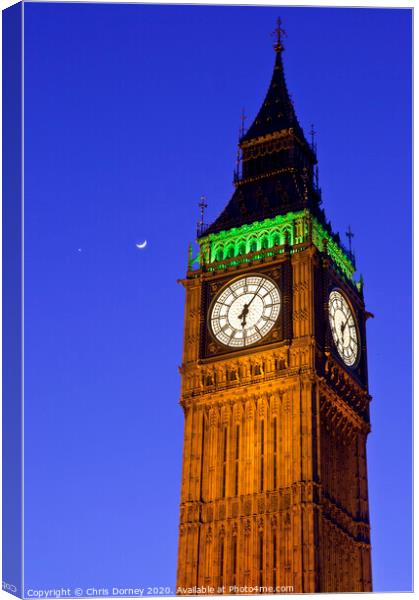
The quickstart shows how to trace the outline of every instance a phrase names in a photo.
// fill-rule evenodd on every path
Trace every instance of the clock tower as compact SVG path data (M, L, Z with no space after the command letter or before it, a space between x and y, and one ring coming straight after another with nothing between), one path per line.
M235 190L224 210L209 227L201 226L198 237L199 251L196 257L190 253L188 271L183 282L186 298L181 400L185 418L177 581L177 594L308 592L359 592L372 590L366 451L366 440L370 429L365 324L369 313L365 311L362 281L354 281L355 264L353 254L344 247L324 215L316 174L315 146L308 143L296 116L284 79L282 31L278 24L273 76L264 102L252 125L239 140L240 168L235 174Z

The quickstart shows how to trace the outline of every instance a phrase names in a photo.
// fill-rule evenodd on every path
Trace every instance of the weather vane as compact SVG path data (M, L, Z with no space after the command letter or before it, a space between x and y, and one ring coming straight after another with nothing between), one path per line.
M277 22L277 26L275 30L273 31L272 35L275 36L276 40L274 47L275 51L278 52L282 51L284 49L282 44L281 41L282 36L286 38L287 34L286 32L281 26L281 20L278 16Z
M349 249L350 254L352 254L352 239L354 236L354 234L351 229L350 224L348 227L348 231L344 234L346 235L348 239Z

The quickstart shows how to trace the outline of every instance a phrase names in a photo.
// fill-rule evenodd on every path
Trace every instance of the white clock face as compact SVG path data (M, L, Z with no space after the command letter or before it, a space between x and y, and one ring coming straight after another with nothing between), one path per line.
M277 321L280 311L280 295L278 287L272 280L260 275L253 275L240 278L224 288L216 298L210 310L209 323L212 332L218 341L227 346L234 347L245 347L256 343L266 336Z
M329 301L329 320L334 342L339 353L345 364L352 367L357 362L359 350L358 332L353 312L346 298L337 290L330 292Z

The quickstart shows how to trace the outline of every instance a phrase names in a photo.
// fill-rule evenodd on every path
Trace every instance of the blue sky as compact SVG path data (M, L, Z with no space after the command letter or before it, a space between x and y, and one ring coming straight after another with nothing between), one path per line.
M207 194L209 221L215 218L230 198L241 110L244 106L249 126L264 98L272 72L274 56L270 34L279 15L288 34L284 59L287 81L301 123L307 134L313 122L317 133L320 180L326 213L341 235L351 224L358 269L364 276L367 308L376 316L367 322L372 432L367 443L373 554L373 581L375 591L411 590L412 285L411 280L411 13L407 10L303 8L57 4L28 3L25 8L25 147L26 499L26 586L36 588L62 586L175 586L183 421L179 400L184 291L175 281L185 274L188 243L194 238L200 194ZM147 238L148 247L140 252L134 244Z

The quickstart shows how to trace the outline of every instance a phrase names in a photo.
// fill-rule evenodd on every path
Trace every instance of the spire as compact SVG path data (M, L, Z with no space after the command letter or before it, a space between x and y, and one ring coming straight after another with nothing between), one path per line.
M286 85L282 56L284 50L283 39L286 34L278 18L274 45L275 57L273 73L267 93L258 114L246 132L242 129L239 144L240 170L236 167L234 179L236 190L227 206L212 225L206 230L205 234L223 230L293 211L310 208L316 212L320 199L314 185L314 167L317 162L314 146L308 143L296 116L295 109Z
M247 142L251 140L288 129L292 128L302 143L310 150L310 148L304 136L303 132L296 116L294 106L287 88L284 71L282 56L284 49L283 42L283 38L286 34L285 30L281 27L281 21L278 17L277 26L274 32L276 39L274 45L275 57L274 68L270 85L263 103L254 121L246 133L241 139L240 143Z

